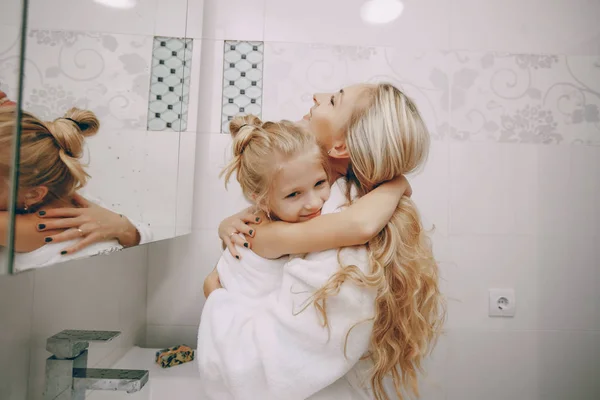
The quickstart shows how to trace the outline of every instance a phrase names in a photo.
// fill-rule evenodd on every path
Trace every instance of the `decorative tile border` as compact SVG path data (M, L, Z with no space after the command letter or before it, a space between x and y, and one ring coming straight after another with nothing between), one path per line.
M235 41L224 41L224 64L221 120L223 133L229 133L228 123L234 116L251 114L261 116L262 108L264 46L263 42Z
M155 37L153 42L151 80L148 110L148 130L155 131L173 130L178 132L187 130L187 120L191 73L191 63L193 47L193 39L187 39L164 37Z

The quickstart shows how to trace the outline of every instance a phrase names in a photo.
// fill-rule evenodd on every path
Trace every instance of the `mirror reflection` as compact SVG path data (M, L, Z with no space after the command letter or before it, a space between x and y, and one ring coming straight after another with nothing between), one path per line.
M21 136L18 188L15 224L14 273L76 259L115 252L125 248L190 233L192 201L182 200L184 194L190 195L193 179L180 179L180 173L191 173L180 166L180 155L194 154L194 141L180 138L187 125L192 50L191 41L180 37L154 37L150 32L108 33L81 26L48 30L48 26L63 26L63 16L48 9L61 5L34 1L29 8L30 22L25 36L24 77L20 123L16 122L17 110L13 107L2 107L2 140L10 140L11 134L20 124ZM4 168L11 168L8 146L0 150ZM8 217L9 202L0 196L0 216ZM15 100L16 92L9 86L4 95L6 106ZM38 18L45 13L55 16L56 21L46 21L41 27ZM97 4L99 12L107 6ZM181 15L183 27L187 16Z

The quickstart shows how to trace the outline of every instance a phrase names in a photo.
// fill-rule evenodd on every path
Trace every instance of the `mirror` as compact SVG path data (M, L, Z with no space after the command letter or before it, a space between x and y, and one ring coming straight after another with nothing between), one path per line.
M17 134L17 106L20 84L19 79L22 65L21 52L21 31L24 20L23 13L24 6L21 0L8 0L3 2L0 17L0 274L11 273L12 258L13 226L12 222L14 217L8 210L13 209L10 205L13 200L13 191L11 185L15 171L13 167L13 159L16 152L15 141Z
M169 16L179 19L182 32L162 31L160 24L163 5L134 1L95 2L30 0L28 12L21 112L19 179L16 206L13 273L45 267L66 261L114 252L128 247L191 233L192 192L195 144L195 121L190 121L188 113L192 75L194 49L192 41L185 37L187 10ZM78 15L94 15L94 19L74 17Z

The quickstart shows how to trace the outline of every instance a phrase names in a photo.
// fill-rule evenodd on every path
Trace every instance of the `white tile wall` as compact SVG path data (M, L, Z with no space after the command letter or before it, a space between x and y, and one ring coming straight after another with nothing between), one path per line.
M406 49L434 50L449 49L449 21L450 2L437 0L407 0L403 1L405 7L401 17L387 25L371 25L360 19L360 10L365 1L359 0L345 0L344 2L311 0L301 2L286 0L267 0L265 8L264 40L282 42L321 43L351 45L371 45L399 47Z
M5 355L6 359L12 361L2 363L0 367L0 392L5 400L20 400L26 398L29 372L30 344L30 334L32 327L33 295L34 291L34 273L30 272L15 276L0 276L0 327L0 348Z
M494 2L471 0L453 0L450 18L450 47L456 49L507 51L521 53L569 54L596 55L600 54L600 29L597 23L597 15L600 15L600 3L592 0L560 1L551 4L543 0L529 0L525 1L513 0Z

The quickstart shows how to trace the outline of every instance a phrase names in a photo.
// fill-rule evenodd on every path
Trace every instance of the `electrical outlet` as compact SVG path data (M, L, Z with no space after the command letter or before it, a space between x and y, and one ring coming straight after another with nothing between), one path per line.
M504 289L489 289L489 317L514 317L516 308L516 301L514 289L506 288Z

